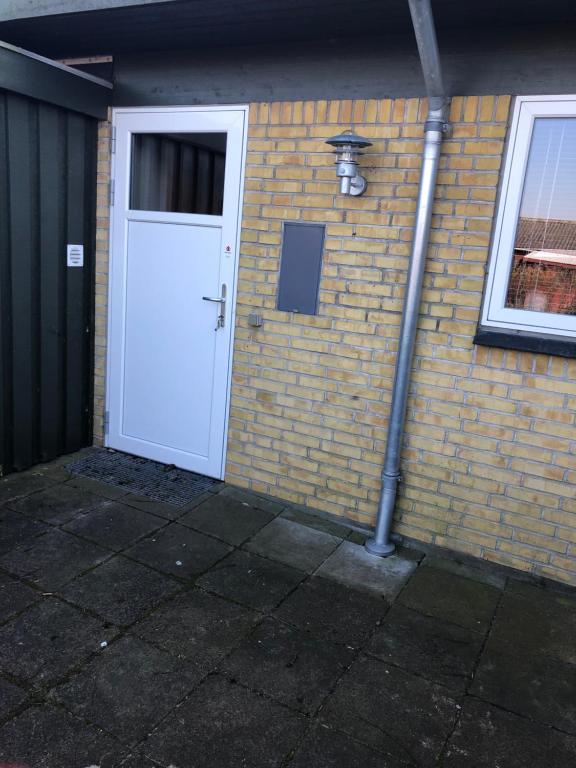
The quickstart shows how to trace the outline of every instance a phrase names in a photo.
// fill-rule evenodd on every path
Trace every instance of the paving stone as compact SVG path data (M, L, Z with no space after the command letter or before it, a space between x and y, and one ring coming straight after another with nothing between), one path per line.
M416 568L417 564L414 560L397 555L386 558L380 558L369 554L364 547L349 541L343 541L335 551L320 567L316 573L320 576L337 581L354 589L368 591L384 596L388 600L393 600Z
M365 649L370 653L405 670L419 674L434 682L440 683L458 691L463 691L471 678L475 662L479 655L483 644L483 635L440 620L432 617L428 617L396 604L390 610Z
M58 458L50 462L34 466L33 470L34 474L38 474L55 484L67 482L72 476L69 470L67 470L63 463L62 464Z
M527 573L518 573L516 577L507 579L506 593L525 598L546 601L550 595L551 599L560 598L565 606L572 605L576 607L576 589L572 586L558 582L552 582L547 579L545 584L540 583L540 580L536 581Z
M392 759L411 761L419 766L434 766L441 750L456 721L459 706L444 688L379 661L361 658L351 668L340 681L335 693L321 712L321 719L331 726L344 731L376 750L382 751Z
M122 498L122 503L143 511L163 518L167 520L175 520L183 515L188 507L184 507L154 500L147 497L132 494L128 494ZM209 497L210 494L202 494L202 500Z
M4 719L20 705L25 701L27 694L23 689L5 680L0 679L0 719Z
M28 710L22 715L4 725L0 730L0 765L13 766L17 768L85 768L89 766L98 766L98 768L115 768L126 750L110 737L96 728L91 727L59 708L48 706L37 706Z
M230 496L221 493L213 496L181 517L179 522L204 533L214 536L230 544L237 546L256 533L261 528L272 520L273 516L270 512L249 505Z
M1 540L14 549L0 553L1 566L38 584L35 590L6 573L0 573L0 698L0 720L29 705L28 694L58 682L70 692L66 707L93 707L97 717L108 718L131 746L116 749L108 736L86 724L94 718L86 712L79 721L61 709L34 706L0 728L0 764L16 761L31 768L167 768L171 766L281 766L301 768L412 768L433 765L439 744L449 735L459 698L486 629L492 628L472 685L473 697L464 697L462 716L441 759L446 768L516 768L542 765L566 768L576 763L576 650L576 599L569 591L538 587L528 578L504 580L503 571L427 556L387 614L389 602L380 593L390 576L381 576L382 561L368 555L378 574L358 568L363 550L354 547L354 566L347 574L343 545L330 556L325 579L316 575L297 586L305 574L281 562L282 556L298 558L300 568L312 570L318 548L293 541L288 547L285 532L301 523L317 542L326 534L343 538L337 524L228 485L198 500L197 521L192 507L165 505L95 481L71 478L59 461L0 481L0 492L11 496L0 509ZM160 530L130 543L130 559L118 555L106 563L109 550L43 524L65 524L93 509L112 506L118 498L132 521L152 516ZM172 572L194 578L199 571L175 555L187 541L210 570L199 581L224 597L197 588L186 590L168 575L171 558L184 562ZM122 640L114 641L116 629L88 615L95 611L118 623L139 620ZM375 658L363 659L335 682L353 650L363 646ZM62 592L88 611L40 595L73 579ZM212 566L214 553L230 551L220 538L262 553L239 551ZM330 728L314 725L306 716L332 688L321 714ZM400 557L415 566L424 555L400 548ZM271 620L257 612L279 604ZM366 579L373 579L374 594L364 591ZM14 754L2 751L7 745L21 750ZM186 517L186 527L169 521ZM236 679L236 686L223 680L223 674ZM116 549L122 535L109 542Z
M478 697L515 713L526 716L576 735L576 665L561 663L543 653L535 656L521 644L512 652L503 652L501 648L489 640L483 653L470 692Z
M232 498L249 506L257 508L268 512L274 515L279 515L286 506L286 504L280 500L276 500L235 486L225 484L219 491L219 495Z
M129 549L125 554L131 557L162 571L183 578L194 578L208 569L232 551L231 547L218 540L176 523L172 523L156 533L142 540Z
M162 764L177 766L189 766L192 754L194 768L213 768L221 766L246 766L262 768L278 768L285 757L299 742L305 726L304 718L272 701L216 676L211 676L153 732L143 746L145 753Z
M279 602L291 592L304 577L304 573L288 566L268 560L248 552L236 551L215 566L198 580L197 584L207 590L261 611L268 611L277 606Z
M418 564L422 562L425 557L425 553L414 546L407 546L396 544L396 554L400 557L409 560L413 561Z
M65 466L80 460L92 454L96 454L104 450L100 447L91 445L90 446L86 446L76 451L62 455L49 462L49 464L44 466Z
M120 639L87 664L82 671L54 691L54 697L77 715L94 723L115 735L124 743L133 744L141 739L199 683L200 675L187 664L135 637L125 637Z
M24 496L51 485L55 482L48 476L32 471L11 474L5 477L0 477L0 504L10 500Z
M34 605L0 628L0 665L3 671L16 678L38 685L51 684L73 667L99 650L101 642L113 638L117 631L81 611L54 598L48 598Z
M289 520L319 531L344 539L349 537L351 533L351 529L328 518L312 512L292 506L287 506L281 514L280 518Z
M165 768L161 764L148 758L142 754L132 754L125 760L120 763L117 768Z
M187 503L183 506L178 507L178 518L182 517L185 513L199 506L206 501L211 498L218 493L219 486L215 486L215 490L213 491L209 489L202 493L197 495Z
M427 554L421 564L425 567L431 567L440 570L444 570L454 574L459 575L472 580L491 585L502 591L506 585L508 575L503 571L497 570L497 567L492 564L481 567L482 563L478 560L478 566L445 557L439 557Z
M507 768L527 768L527 766L553 768L565 768L576 765L576 738L567 736L552 729L471 699L466 699L463 707L460 721L449 741L442 765L446 768L485 768L489 766Z
M121 503L115 502L108 502L103 505L87 512L77 517L63 528L68 531L115 551L123 550L138 540L165 525L165 520Z
M355 544L363 546L366 540L370 534L368 532L364 533L357 530L351 530L347 536L347 540Z
M211 670L225 655L238 646L262 616L250 609L227 601L217 596L195 589L180 594L157 609L149 616L132 628L131 632L149 640L175 655L185 659L203 672Z
M1 565L7 570L37 584L45 590L55 590L81 573L102 562L110 556L110 552L95 544L81 540L63 531L54 529L20 546L0 559Z
M41 595L7 574L0 573L0 623L2 623L25 608L41 598Z
M8 509L6 506L0 509L0 556L9 552L19 545L28 541L50 530L48 526L43 523L28 518Z
M302 585L285 600L275 613L281 619L313 633L318 637L357 647L373 631L378 620L382 618L388 609L388 603L380 596L351 590L340 584L317 577L313 577Z
M401 603L423 614L433 616L466 628L483 632L487 630L501 595L500 591L492 586L442 570L430 567L421 567L416 571L399 597Z
M269 617L225 660L221 671L250 688L264 693L294 709L309 713L314 712L326 697L338 679L350 665L355 657L352 650L317 639L307 633L279 622Z
M67 523L78 515L106 503L103 498L67 485L59 484L36 492L26 497L7 503L12 509L37 519L56 525Z
M319 724L311 733L297 750L294 759L288 763L289 768L417 768L415 763L396 754L391 758L376 752L365 745L344 734Z
M164 599L178 591L181 587L177 582L142 565L128 560L119 555L104 564L77 579L62 590L62 594L69 600L94 611L109 620L121 624L129 624L141 617Z
M576 664L576 602L567 597L534 587L530 587L530 592L525 591L520 597L515 594L505 593L496 615L490 635L490 644L512 653L520 646L534 656L543 655L571 664Z
M118 500L124 497L128 493L128 489L104 483L91 478L76 474L72 474L70 479L66 484L67 486L86 491L110 500Z
M305 526L293 521L278 517L273 520L263 528L245 545L248 550L299 569L311 574L336 548L341 542L340 538L324 532Z

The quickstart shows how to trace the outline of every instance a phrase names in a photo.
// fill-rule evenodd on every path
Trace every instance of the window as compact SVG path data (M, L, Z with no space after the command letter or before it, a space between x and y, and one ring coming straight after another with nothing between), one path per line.
M130 209L137 210L222 215L226 150L226 133L148 134L135 133L132 137L132 172L130 198Z
M482 320L483 329L519 332L576 339L576 97L522 97L517 99L514 112L493 241Z

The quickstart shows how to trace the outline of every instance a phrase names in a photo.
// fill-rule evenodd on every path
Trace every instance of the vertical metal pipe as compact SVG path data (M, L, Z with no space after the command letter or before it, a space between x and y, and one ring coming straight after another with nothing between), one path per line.
M389 539L400 475L400 462L410 378L420 305L425 264L429 240L433 201L442 141L447 126L448 100L442 96L442 81L435 33L429 0L408 0L410 7L430 102L428 118L425 124L423 159L412 247L396 365L385 458L382 475L382 486L375 535L366 541L365 548L372 554L386 557L395 551L394 543Z
M409 7L418 49L422 71L425 82L427 95L430 97L444 99L445 93L434 22L430 0L408 0Z

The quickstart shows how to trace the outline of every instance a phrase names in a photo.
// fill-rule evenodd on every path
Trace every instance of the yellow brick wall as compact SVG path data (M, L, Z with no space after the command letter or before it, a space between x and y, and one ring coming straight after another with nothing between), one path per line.
M419 177L424 101L386 100L251 104L227 469L228 481L369 524L375 520L397 343ZM400 534L576 584L576 382L576 360L474 347L472 341L479 313L510 97L454 98L451 109L452 137L443 145L416 353L395 530ZM297 316L275 310L282 221L326 222L327 228L318 317ZM370 186L363 198L340 197L326 138L350 126L375 142L361 161ZM256 307L266 318L262 329L249 328L246 315Z
M251 104L234 354L233 381L226 477L227 481L371 525L375 518L403 296L417 194L425 101L385 100ZM415 361L395 530L407 536L576 584L576 360L477 347L472 344L479 310L510 101L509 97L454 98L451 111L453 134L443 147ZM319 312L314 318L275 311L282 223L291 220L327 223ZM95 442L101 443L104 396L108 254L108 123L101 124L98 193L95 419ZM350 126L373 140L361 163L370 185L362 198L341 197L326 138ZM255 307L265 316L263 329L249 328L246 315Z
M110 143L111 127L109 121L103 121L99 123L98 138L97 197L95 279L95 335L93 435L95 445L102 445L104 436L105 387L107 335L108 270L109 262L109 191L110 169Z

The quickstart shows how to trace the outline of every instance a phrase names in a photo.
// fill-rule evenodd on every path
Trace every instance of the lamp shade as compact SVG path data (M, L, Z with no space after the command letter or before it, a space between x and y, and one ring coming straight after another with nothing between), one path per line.
M350 131L348 132L344 132L327 140L326 143L337 148L340 148L346 146L350 146L358 150L372 145L372 142L365 138Z

